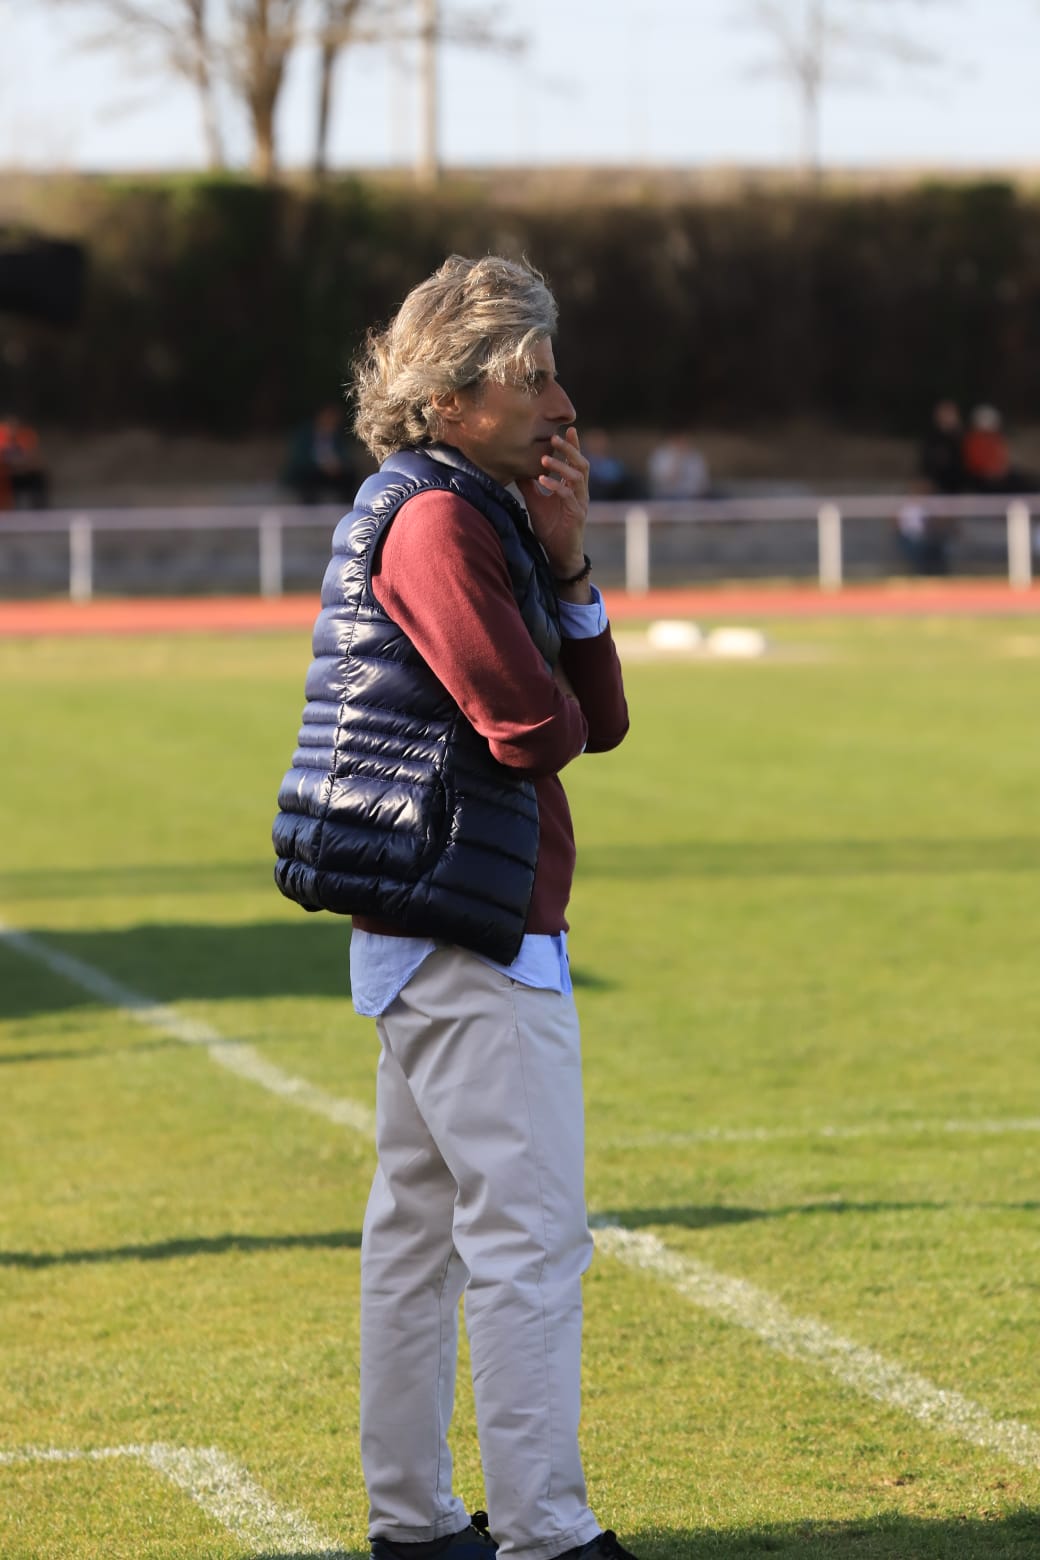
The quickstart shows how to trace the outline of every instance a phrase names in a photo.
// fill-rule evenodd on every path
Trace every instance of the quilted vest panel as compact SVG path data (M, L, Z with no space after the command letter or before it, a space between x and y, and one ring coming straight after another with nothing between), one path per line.
M380 606L371 588L371 568L380 541L404 502L424 490L455 491L486 516L502 543L515 599L534 642L550 667L557 661L560 643L558 608L549 568L521 507L504 489L447 446L438 446L439 459L422 450L398 452L361 485L352 511L337 526L322 589L297 750L281 785L273 833L278 888L307 909L367 915L392 922L406 933L457 943L501 962L511 962L520 948L530 901L540 840L534 784L498 762L411 642Z

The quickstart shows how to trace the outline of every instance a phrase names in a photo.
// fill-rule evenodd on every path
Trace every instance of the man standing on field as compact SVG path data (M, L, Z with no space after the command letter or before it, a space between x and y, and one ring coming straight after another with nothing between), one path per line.
M361 1436L374 1560L488 1560L495 1547L483 1512L470 1521L454 1489L447 1437L455 1384L458 1300L464 1294L486 1496L500 1555L511 1560L632 1560L589 1510L579 1450L582 1278L593 1253L584 1200L583 1110L579 1034L566 953L567 909L575 856L570 814L557 772L578 755L616 747L628 723L619 664L584 545L589 480L571 402L556 378L552 342L557 306L541 276L525 263L454 256L410 293L386 331L371 334L356 382L358 434L381 463L337 528L322 594L299 747L280 793L274 833L280 889L306 907L352 914L351 985L356 1011L374 1017L382 1046L377 1078L377 1169L365 1218L361 1260Z

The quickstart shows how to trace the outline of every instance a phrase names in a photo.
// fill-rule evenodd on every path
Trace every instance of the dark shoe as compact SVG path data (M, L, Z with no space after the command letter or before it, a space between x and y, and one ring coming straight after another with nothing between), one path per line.
M490 1560L497 1550L497 1545L488 1531L488 1514L484 1511L476 1511L471 1515L470 1525L459 1532L434 1541L415 1543L395 1543L380 1537L371 1540L371 1560L449 1560Z
M613 1530L606 1530L584 1545L567 1551L555 1560L636 1560L635 1556L620 1544Z

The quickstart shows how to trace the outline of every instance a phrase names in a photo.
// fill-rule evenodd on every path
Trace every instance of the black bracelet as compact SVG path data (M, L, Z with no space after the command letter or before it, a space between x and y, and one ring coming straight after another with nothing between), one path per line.
M583 566L581 570L569 577L563 578L554 576L554 581L557 586L568 587L581 583L587 579L591 573L592 565L588 555L583 554Z

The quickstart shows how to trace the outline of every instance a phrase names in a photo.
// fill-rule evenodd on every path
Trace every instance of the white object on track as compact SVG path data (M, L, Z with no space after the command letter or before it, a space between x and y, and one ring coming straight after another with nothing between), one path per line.
M651 623L647 631L647 641L652 648L659 651L685 652L700 649L703 641L702 631L697 624L686 620L657 620Z
M768 647L765 636L759 629L746 627L718 627L708 634L705 647L712 656L736 659L753 659L764 655Z

